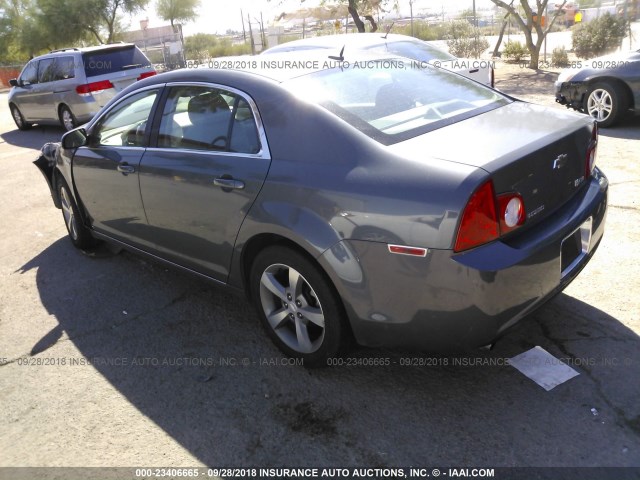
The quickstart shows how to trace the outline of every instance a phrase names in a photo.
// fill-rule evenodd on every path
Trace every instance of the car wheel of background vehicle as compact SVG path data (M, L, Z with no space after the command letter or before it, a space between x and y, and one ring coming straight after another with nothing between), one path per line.
M585 112L595 119L599 126L606 128L613 125L622 115L628 109L626 95L618 86L605 82L599 82L590 86L588 90L585 102Z
M306 367L326 366L329 359L340 354L348 343L349 333L343 308L337 293L324 273L315 265L301 254L289 248L278 246L269 247L258 254L253 263L249 279L250 283L250 292L261 320L272 340L288 356L302 359Z
M17 106L11 104L10 107L11 113L15 123L19 130L29 130L33 125L25 121L20 111Z
M73 129L77 127L77 122L75 117L71 111L67 106L64 105L60 107L59 116L60 122L64 128L68 131Z
M71 240L74 246L83 250L92 248L96 245L96 241L92 236L89 230L83 224L78 208L66 182L61 178L58 183L58 190L64 222Z

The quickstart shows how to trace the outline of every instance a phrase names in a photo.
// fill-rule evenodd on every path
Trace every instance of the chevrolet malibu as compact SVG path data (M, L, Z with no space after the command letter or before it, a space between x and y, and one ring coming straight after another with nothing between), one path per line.
M280 58L288 68L263 68L257 59L222 70L205 69L176 71L149 78L128 87L102 109L89 124L65 134L60 145L49 146L36 162L50 186L55 206L61 209L72 244L86 250L103 240L247 293L271 339L287 355L302 358L306 366L326 364L354 339L358 344L437 351L459 351L491 344L504 331L567 286L590 260L603 236L609 182L595 164L598 137L594 119L518 101L458 75L434 67L411 69L399 58L300 58L289 54Z

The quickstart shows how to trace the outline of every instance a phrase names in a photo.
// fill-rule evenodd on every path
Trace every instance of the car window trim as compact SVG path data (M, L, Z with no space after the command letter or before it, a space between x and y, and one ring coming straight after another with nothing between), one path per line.
M256 104L250 95L236 88L229 86L212 82L172 82L164 84L165 92L162 96L162 101L160 105L156 105L156 116L153 123L153 135L148 147L151 151L165 151L189 153L212 154L224 156L235 157L262 158L262 159L271 160L271 156L269 147L261 117ZM248 153L206 150L200 150L181 148L158 147L157 139L157 134L162 114L164 110L169 93L172 87L186 87L190 86L212 88L224 90L234 94L245 100L251 109L257 130L260 143L260 150L256 153Z
M147 120L147 125L145 131L143 146L129 146L125 145L121 146L102 145L90 146L88 144L86 148L103 148L134 149L147 149L150 145L150 130L156 116L160 99L163 95L163 91L165 84L156 84L144 87L131 92L118 99L118 101L110 105L108 109L99 113L92 121L87 131L89 135L93 133L97 127L99 128L101 120L107 115L123 101L132 96L148 90L158 90L158 94L154 100L149 116L152 121Z

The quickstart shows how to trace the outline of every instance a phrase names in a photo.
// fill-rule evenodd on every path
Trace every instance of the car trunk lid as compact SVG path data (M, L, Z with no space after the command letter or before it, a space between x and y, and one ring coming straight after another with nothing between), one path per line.
M391 146L392 150L406 157L417 159L421 151L424 162L424 151L431 157L477 167L489 173L494 185L496 194L511 192L519 193L523 199L527 217L527 224L531 225L546 217L569 200L585 181L587 151L591 140L592 119L569 112L555 111L548 108L522 102L514 102L505 106Z

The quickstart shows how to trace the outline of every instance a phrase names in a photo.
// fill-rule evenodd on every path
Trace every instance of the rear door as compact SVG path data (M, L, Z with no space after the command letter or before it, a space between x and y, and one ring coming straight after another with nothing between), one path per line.
M155 86L129 95L117 103L96 122L89 131L89 145L77 150L73 160L73 175L75 184L80 197L89 214L94 229L126 243L143 248L152 248L142 240L148 237L146 220L140 194L138 173L141 160L145 152L148 140L149 122L160 94L161 87Z
M270 163L269 152L257 109L251 99L243 93L228 87L204 84L175 84L170 87L159 125L155 148L148 149L140 165L140 185L143 202L150 229L146 240L155 243L159 255L176 263L224 282L227 278L234 244L242 222L263 185Z

